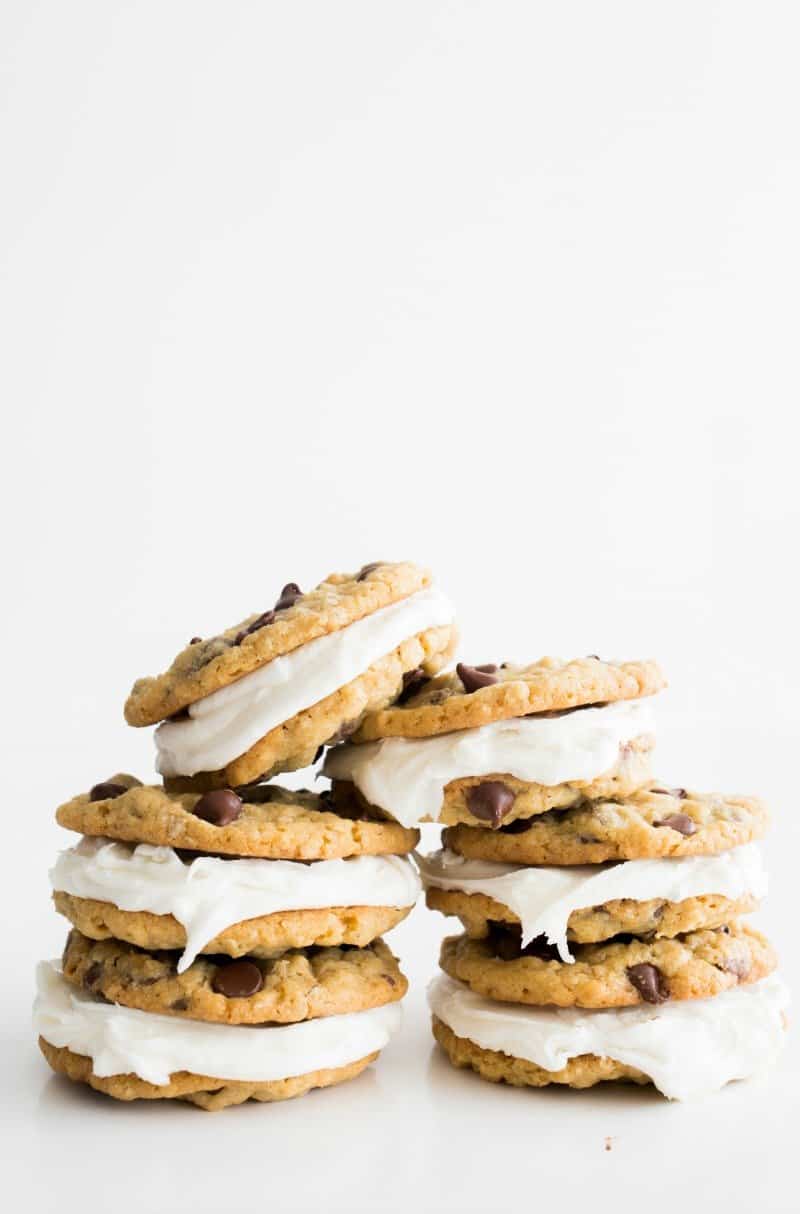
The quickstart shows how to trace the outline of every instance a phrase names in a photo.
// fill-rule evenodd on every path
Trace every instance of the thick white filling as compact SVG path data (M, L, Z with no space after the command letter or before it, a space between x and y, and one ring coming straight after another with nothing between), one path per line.
M608 1010L553 1009L496 1003L480 997L465 986L443 975L433 980L427 996L432 1012L457 1035L483 1048L532 1062L548 1071L559 1071L573 1058L588 1054L610 1058L643 1071L668 1098L684 1100L707 1095L735 1079L746 1078L775 1060L785 1039L783 1016L789 1001L788 990L775 974L751 986L740 987L710 999L681 1001Z
M37 968L37 993L33 1016L35 1031L51 1044L91 1058L95 1076L102 1077L131 1073L156 1086L168 1084L171 1074L182 1071L229 1080L264 1082L344 1066L383 1048L400 1023L401 1011L397 1003L361 1012L322 1018L285 1026L251 1026L216 1024L140 1011L98 1001L67 983L61 974L58 962L41 962Z
M370 804L377 805L409 828L426 818L438 820L446 785L455 780L493 774L507 774L524 781L551 787L571 781L592 781L610 770L617 763L621 746L652 730L652 713L648 700L634 700L583 708L555 717L525 717L499 721L477 728L421 739L392 737L361 745L347 744L328 751L323 773L333 779L352 781Z
M155 732L158 771L164 776L191 776L200 771L218 770L242 754L273 729L340 689L406 640L430 628L451 624L455 615L447 596L431 587L369 615L333 633L308 642L189 706L189 719L163 722Z
M187 943L177 970L183 973L204 946L224 929L242 921L277 912L345 906L413 907L421 889L416 870L407 858L395 856L364 856L307 863L281 860L199 857L190 862L183 861L172 848L145 844L133 845L100 838L84 838L77 846L61 853L50 874L52 888L75 896L109 902L122 910L174 916L186 929Z
M523 946L541 934L558 949L563 961L573 961L567 941L567 923L572 912L619 899L642 901L659 898L672 902L714 893L734 900L748 894L761 899L767 892L767 875L759 847L752 843L715 856L638 860L602 866L549 867L545 866L522 866L467 859L445 849L417 859L425 886L487 895L512 910L521 921Z

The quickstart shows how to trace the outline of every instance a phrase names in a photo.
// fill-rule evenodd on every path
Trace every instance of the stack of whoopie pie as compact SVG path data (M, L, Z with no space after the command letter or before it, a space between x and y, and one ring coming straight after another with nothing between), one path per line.
M368 714L350 741L328 752L324 770L333 780L333 804L389 813L408 829L425 820L446 824L442 850L419 860L429 906L460 919L465 931L442 942L440 976L429 989L434 1035L456 1066L471 1068L488 1080L538 1087L553 1083L582 1088L610 1078L655 1084L669 1098L688 1098L749 1075L776 1056L782 1042L787 997L770 944L739 917L755 908L767 885L756 841L766 830L767 812L758 799L694 793L657 784L651 772L652 729L648 699L665 685L655 662L610 663L591 657L565 663L547 658L528 666L464 665L438 677L412 676L400 701Z
M354 1077L376 1057L395 1027L407 983L382 935L407 916L419 893L419 879L408 857L420 834L363 804L264 783L271 776L305 767L359 726L368 712L379 712L447 663L457 641L452 608L424 571L410 563L376 562L352 574L333 574L308 594L290 582L270 608L209 639L194 637L163 675L137 681L126 703L125 716L131 726L155 725L160 781L144 784L128 775L114 775L61 806L56 818L83 838L59 857L51 875L57 909L73 924L61 963L40 964L35 1019L42 1050L53 1069L120 1099L179 1098L211 1110L252 1099L276 1101Z

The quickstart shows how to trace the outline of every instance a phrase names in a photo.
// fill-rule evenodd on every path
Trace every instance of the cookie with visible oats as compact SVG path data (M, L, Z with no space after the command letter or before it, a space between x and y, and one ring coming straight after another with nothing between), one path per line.
M580 944L605 941L621 934L630 934L652 938L671 937L703 929L714 929L757 909L758 901L752 894L733 899L717 894L706 894L672 902L661 898L639 901L632 899L614 899L600 905L576 910L569 916L567 933L569 941ZM468 935L476 939L486 938L497 923L519 926L520 919L509 907L486 894L442 889L431 886L426 890L426 903L429 908L459 919Z
M181 1071L173 1074L166 1085L153 1085L131 1074L102 1077L95 1075L91 1058L74 1053L67 1048L57 1048L40 1036L39 1046L49 1065L56 1072L119 1100L128 1101L139 1099L176 1099L190 1103L207 1111L216 1111L248 1101L273 1102L301 1096L316 1088L328 1087L357 1077L378 1056L379 1050L345 1066L319 1070L279 1080L259 1082L239 1082Z
M655 661L605 662L594 656L566 661L549 656L528 665L513 664L470 666L460 663L456 670L425 681L402 703L368 714L351 739L357 743L393 736L420 738L481 726L501 720L649 696L664 688L667 682Z
M757 798L698 792L657 785L617 800L586 801L574 807L548 812L492 830L458 824L444 830L443 845L466 858L530 865L579 865L638 859L714 855L763 837L770 819L765 804Z
M288 790L274 784L238 789L222 789L201 795L197 793L171 793L161 786L143 786L132 776L120 774L59 806L55 818L63 827L86 835L226 855L309 861L363 855L408 854L419 840L419 832L394 822L370 818L357 806L349 817L343 804L334 811L325 794Z
M112 1003L138 1010L224 1024L284 1024L366 1010L402 999L408 985L391 950L380 938L365 948L326 948L286 952L270 961L253 957L238 961L217 957L200 957L182 974L176 973L176 954L167 952L148 953L118 940L95 941L74 930L69 934L62 961L62 973L68 982Z
M522 949L519 929L507 924L494 924L489 937L478 940L465 935L446 938L441 945L440 964L444 971L484 997L505 1002L562 1007L607 1008L711 997L741 984L756 982L773 971L778 961L769 942L755 930L735 922L715 930L700 930L670 939L644 940L629 938L598 944L576 945L573 950L575 960L572 964L559 961L556 949L540 937Z
M315 909L280 911L235 923L225 928L203 946L203 952L209 954L219 953L236 958L248 955L263 958L272 958L289 949L350 945L362 948L390 930L407 917L413 907L365 906L354 905ZM173 915L123 910L111 903L55 891L52 896L56 909L84 935L94 940L116 939L146 950L184 950L187 938L184 926Z

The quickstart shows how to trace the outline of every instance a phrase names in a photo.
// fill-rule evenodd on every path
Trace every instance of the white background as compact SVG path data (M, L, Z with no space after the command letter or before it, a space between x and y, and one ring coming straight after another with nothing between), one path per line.
M248 1106L213 1118L186 1107L117 1106L50 1078L28 1028L34 959L59 952L66 931L49 906L46 869L66 837L51 820L57 803L118 769L149 772L151 737L122 724L122 701L134 676L159 670L183 642L271 604L285 580L308 586L331 570L401 555L429 563L458 604L467 661L533 658L546 653L660 657L673 684L662 706L661 774L676 783L764 793L776 811L768 849L774 887L763 919L796 976L798 675L797 580L798 83L796 7L790 3L391 3L5 2L0 10L3 509L6 534L2 719L6 827L2 1119L4 1193L24 1209L207 1210L601 1210L796 1209L797 1047L768 1078L689 1107L627 1089L588 1093L511 1091L450 1070L432 1048L422 999L444 923L421 909L391 938L414 984L403 1034L371 1072L353 1085L280 1107Z

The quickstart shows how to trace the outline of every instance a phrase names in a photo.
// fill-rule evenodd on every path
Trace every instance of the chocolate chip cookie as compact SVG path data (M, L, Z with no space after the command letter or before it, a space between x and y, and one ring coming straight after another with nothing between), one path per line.
M247 955L263 958L272 958L289 949L348 945L365 947L406 918L414 906L384 907L354 905L316 909L282 911L249 919L226 927L203 946L203 953L218 953L237 958ZM116 939L149 950L183 950L187 943L187 930L173 915L123 910L111 903L55 891L52 896L56 909L86 936L94 940Z
M624 1007L644 1002L661 1005L664 1001L708 998L744 983L754 983L772 972L778 962L768 941L754 929L735 923L715 930L700 930L670 939L643 940L629 937L600 944L576 945L572 965L558 960L557 950L541 938L521 949L519 931L506 924L494 925L487 939L473 939L466 935L446 938L441 945L440 964L445 972L484 997L505 1002L562 1007L601 1008Z
M453 671L425 681L404 702L368 714L352 739L356 743L394 736L417 738L479 727L494 721L648 696L666 687L666 680L655 661L605 662L596 657L581 658L568 661L546 657L527 665L507 663L472 666L461 663Z
M153 1085L132 1074L101 1077L95 1074L91 1058L73 1052L66 1047L58 1048L40 1036L39 1045L43 1055L53 1070L67 1078L122 1101L141 1099L178 1099L194 1105L206 1111L217 1111L252 1100L259 1102L274 1102L301 1096L316 1088L325 1088L355 1078L378 1057L378 1050L356 1061L340 1067L323 1069L283 1079L260 1082L240 1082L183 1071L173 1074L167 1084Z
M325 794L291 791L273 784L205 793L170 793L161 786L140 784L132 775L116 775L60 806L55 817L62 827L85 834L224 855L310 861L362 855L408 854L418 842L420 832L402 827L397 823L368 817L361 808L353 806L348 817L342 802L335 811Z
M569 941L580 944L607 941L621 934L637 935L650 939L667 938L703 929L714 929L756 909L759 901L749 893L733 899L715 893L683 899L679 902L651 899L640 901L629 899L615 899L598 906L573 911L568 918L567 934ZM426 891L427 908L459 918L468 936L479 940L490 936L494 924L519 925L520 919L509 907L485 894L431 888Z
M112 1003L144 1011L226 1024L284 1024L365 1010L397 1001L405 995L408 985L391 950L380 938L363 948L338 947L288 951L269 961L253 956L232 962L230 957L200 957L182 975L176 972L176 954L164 951L147 952L115 939L95 941L74 930L69 934L62 961L62 972L67 981Z
M763 837L770 819L765 804L757 798L700 793L664 785L655 785L620 799L583 802L575 807L552 811L490 831L461 824L447 828L443 836L444 846L467 858L530 865L578 865L647 858L712 855Z

